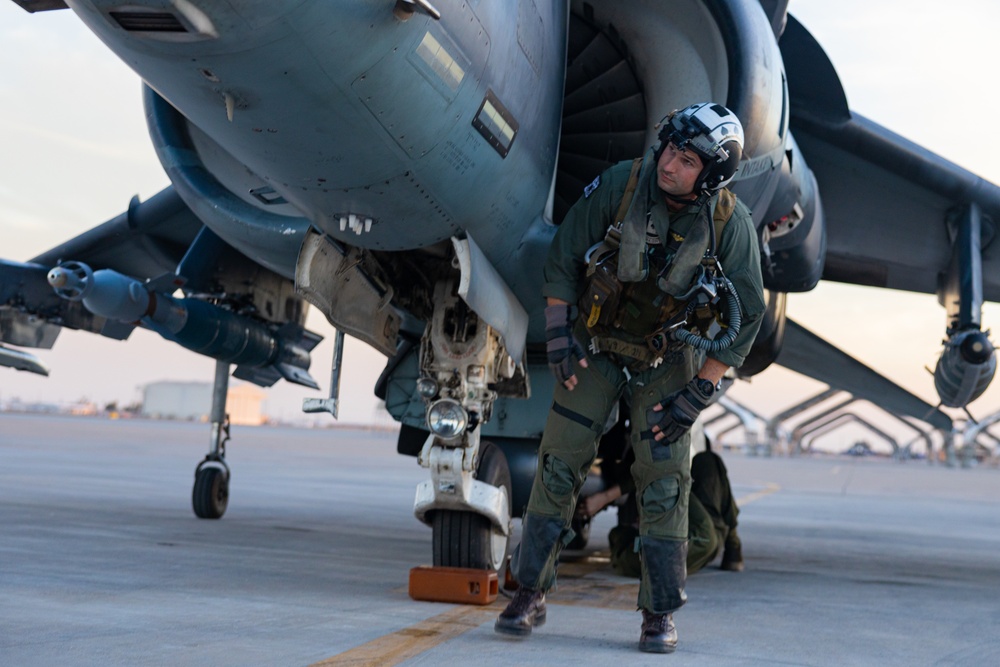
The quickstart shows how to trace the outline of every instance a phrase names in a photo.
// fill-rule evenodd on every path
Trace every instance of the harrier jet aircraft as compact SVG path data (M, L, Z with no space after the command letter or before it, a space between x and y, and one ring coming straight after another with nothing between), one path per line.
M225 511L229 473L225 460L224 392L229 372L267 387L280 379L314 387L308 366L318 337L303 327L307 305L317 306L338 330L368 343L389 358L375 390L401 425L398 450L417 457L430 476L417 490L415 514L433 528L434 564L497 568L507 550L511 521L524 507L553 384L544 357L541 266L557 225L588 182L615 162L642 154L655 142L654 125L666 112L698 101L717 100L738 113L746 132L745 158L732 188L754 211L769 299L766 321L741 375L753 375L775 361L945 428L950 418L862 368L823 366L826 345L785 317L785 293L811 290L821 278L936 294L947 309L947 340L934 376L942 404L961 408L980 395L992 378L996 356L979 319L982 301L1000 299L1000 272L988 250L1000 204L1000 189L850 111L835 71L821 48L779 0L509 0L366 0L357 2L212 0L13 0L29 11L69 9L143 79L148 132L171 185L154 197L25 263L0 262L0 341L17 346L50 347L62 326L122 339L139 325L217 361L211 450L197 470L193 499L197 516L216 519ZM0 346L0 364L43 372L28 354ZM334 354L332 397L308 409L337 411L340 354Z

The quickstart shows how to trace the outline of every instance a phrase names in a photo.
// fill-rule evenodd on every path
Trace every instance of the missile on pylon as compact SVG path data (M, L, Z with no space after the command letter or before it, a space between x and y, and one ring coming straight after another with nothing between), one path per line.
M49 271L46 279L60 297L73 301L81 301L87 310L102 317L144 326L191 351L238 366L234 376L268 387L282 377L291 382L314 388L319 387L308 372L311 351L322 338L292 323L276 329L260 321L196 298L175 298L163 289L173 291L183 283L178 277L158 279L145 284L110 269L94 270L81 262L65 262Z
M995 375L997 362L994 347L987 333L975 328L950 334L934 371L935 386L942 404L949 407L963 408L983 394Z

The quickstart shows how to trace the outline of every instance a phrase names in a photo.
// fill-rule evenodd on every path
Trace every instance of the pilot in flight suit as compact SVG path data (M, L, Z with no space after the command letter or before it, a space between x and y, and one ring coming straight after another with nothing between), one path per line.
M636 460L631 469L639 505L642 574L637 606L643 611L641 651L673 652L677 640L672 615L685 601L690 475L690 426L710 401L726 368L741 366L759 328L764 306L758 243L749 210L723 187L734 176L742 154L743 132L737 116L721 105L703 102L672 114L663 121L658 147L641 161L626 161L607 170L585 190L556 233L544 269L548 361L558 380L538 455L538 466L511 571L520 585L515 597L496 621L496 632L525 636L545 621L545 592L554 585L559 552L573 537L571 526L576 500L611 412L623 395L631 406L631 441ZM728 286L708 317L727 332L708 341L705 316L705 277L715 261L716 272ZM700 317L702 337L686 336ZM727 305L728 321L716 311Z

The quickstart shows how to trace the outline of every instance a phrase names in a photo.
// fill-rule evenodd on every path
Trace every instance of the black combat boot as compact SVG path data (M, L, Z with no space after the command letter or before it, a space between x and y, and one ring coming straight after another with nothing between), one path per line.
M741 547L741 540L737 537L734 529L730 534L725 543L723 555L720 567L721 570L738 572L744 571L744 564Z
M643 620L639 647L642 652L661 653L672 653L677 647L677 633L671 613L656 614L642 609Z
M521 586L516 592L513 598L506 608L499 616L495 624L495 631L499 633L520 636L530 635L533 627L543 625L546 618L546 612L545 595L543 591Z

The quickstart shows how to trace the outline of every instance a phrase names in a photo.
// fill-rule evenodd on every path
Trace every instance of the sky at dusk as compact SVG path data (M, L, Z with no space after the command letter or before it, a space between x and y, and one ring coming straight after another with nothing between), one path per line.
M0 4L0 257L24 261L122 212L135 193L145 200L169 184L148 140L141 104L139 78L120 62L68 11L29 15L11 2ZM1000 135L993 126L1000 107L1000 89L995 85L996 31L1000 23L1000 4L992 0L836 0L792 0L789 8L825 48L841 78L852 109L995 183L1000 183ZM789 296L788 315L929 402L936 402L932 376L923 368L937 363L946 319L934 296L823 283L814 292ZM36 353L53 371L48 379L0 368L0 398L19 396L26 400L69 401L85 397L100 403L134 401L142 384L163 379L211 381L214 362L166 342L150 332L137 330L127 344L73 331L63 331L53 350ZM385 359L358 341L349 340L344 365L342 422L370 422L376 414L372 387ZM749 383L738 383L730 395L765 416L772 415L825 387L783 369L773 367ZM267 412L284 420L299 417L302 398L324 395L281 382L268 392ZM332 329L313 308L308 326L329 338L314 352L312 373L327 391ZM977 417L1000 410L1000 381L970 408ZM1000 330L1000 307L989 303L983 312L984 327ZM898 436L905 440L913 436L903 429ZM846 428L841 441L855 437Z

